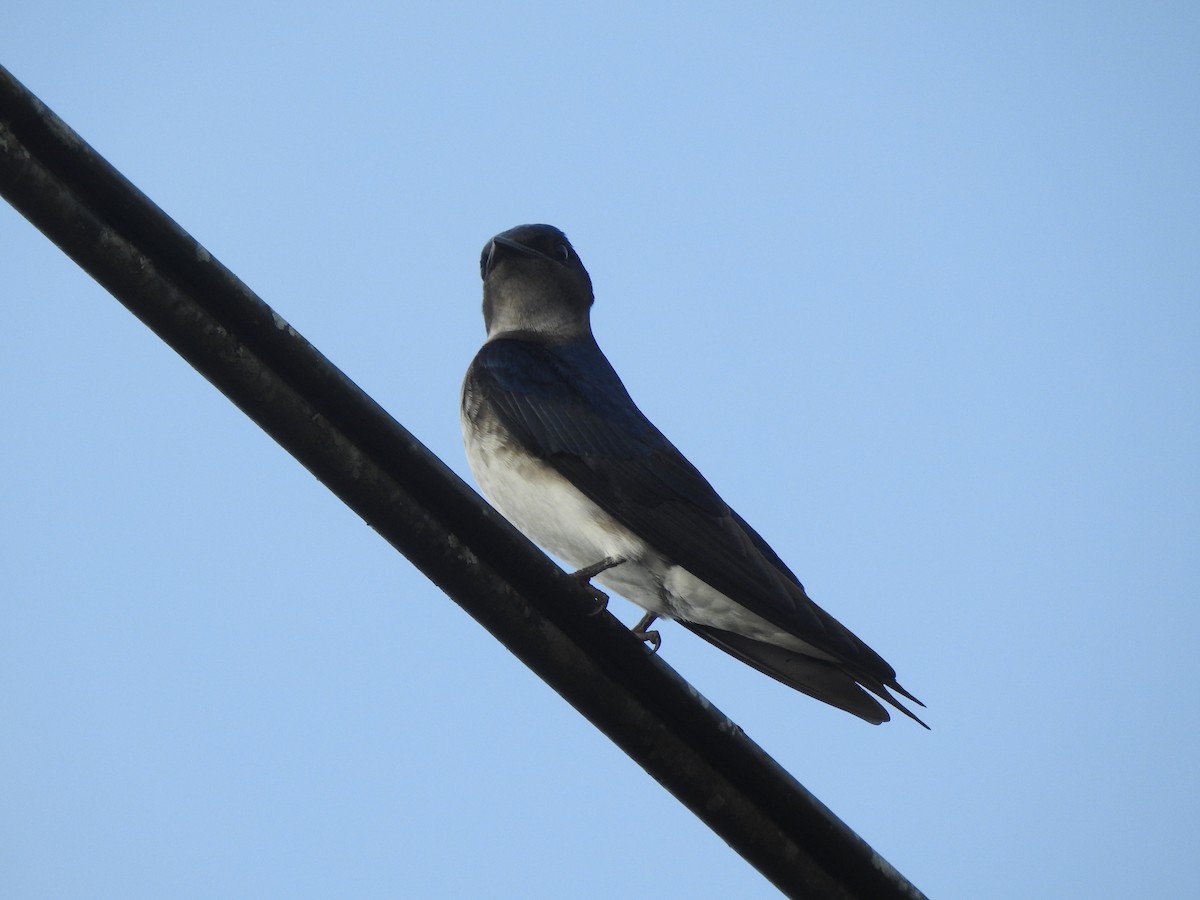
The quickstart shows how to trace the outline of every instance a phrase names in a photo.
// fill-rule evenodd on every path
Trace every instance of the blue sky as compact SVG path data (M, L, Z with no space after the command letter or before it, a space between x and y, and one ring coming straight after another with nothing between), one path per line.
M928 708L932 733L900 721L876 729L779 686L669 625L662 656L907 876L934 897L1183 896L1198 829L1195 570L1200 532L1200 14L1192 4L689 5L648 11L644 4L411 7L389 4L270 10L223 2L103 6L51 1L5 11L0 61L464 478L456 400L462 373L482 338L477 257L489 235L524 221L549 221L568 232L596 283L596 336L642 407L797 572L816 599L884 655ZM0 208L5 327L0 334L4 416L0 673L0 892L13 897L771 897L767 883L493 640L16 213Z

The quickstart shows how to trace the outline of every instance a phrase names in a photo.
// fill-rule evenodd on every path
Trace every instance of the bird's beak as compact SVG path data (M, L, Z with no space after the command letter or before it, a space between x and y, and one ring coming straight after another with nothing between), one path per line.
M489 246L485 267L484 278L491 272L498 260L498 248L502 246L506 250L511 251L525 255L554 261L552 258L534 249L504 236L496 236Z

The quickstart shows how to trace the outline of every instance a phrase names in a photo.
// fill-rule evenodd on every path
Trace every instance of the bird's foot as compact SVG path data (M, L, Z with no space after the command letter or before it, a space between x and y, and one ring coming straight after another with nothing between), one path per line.
M587 613L586 616L594 616L598 615L606 609L609 599L609 595L588 582L584 581L582 585L596 601L596 607Z
M590 583L591 579L597 575L624 562L624 558L608 556L598 562L580 569L572 573L572 577L578 580L597 601L597 607L589 615L597 615L605 610L609 599L608 595Z
M648 613L632 628L632 634L640 640L649 644L653 653L657 653L661 646L661 634L656 630L649 630L650 625L658 618L656 614Z

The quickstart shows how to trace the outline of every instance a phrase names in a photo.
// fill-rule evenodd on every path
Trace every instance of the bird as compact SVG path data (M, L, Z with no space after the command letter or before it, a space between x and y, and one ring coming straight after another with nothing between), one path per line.
M810 598L799 580L761 536L723 500L696 467L639 410L593 335L589 316L595 298L591 278L565 234L553 225L527 224L501 232L486 243L480 258L486 339L468 367L461 393L460 418L468 464L484 495L497 510L531 540L575 569L582 581L593 580L635 603L647 614L632 630L657 651L662 638L648 627L659 618L672 620L738 659L782 683L876 725L890 719L887 705L929 728L892 694L925 706L899 684L892 666Z

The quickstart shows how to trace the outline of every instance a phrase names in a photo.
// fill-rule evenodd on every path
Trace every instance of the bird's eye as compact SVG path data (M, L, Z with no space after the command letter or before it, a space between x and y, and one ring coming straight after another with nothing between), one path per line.
M569 245L564 243L560 243L555 247L561 262L567 262L570 260L571 252Z

